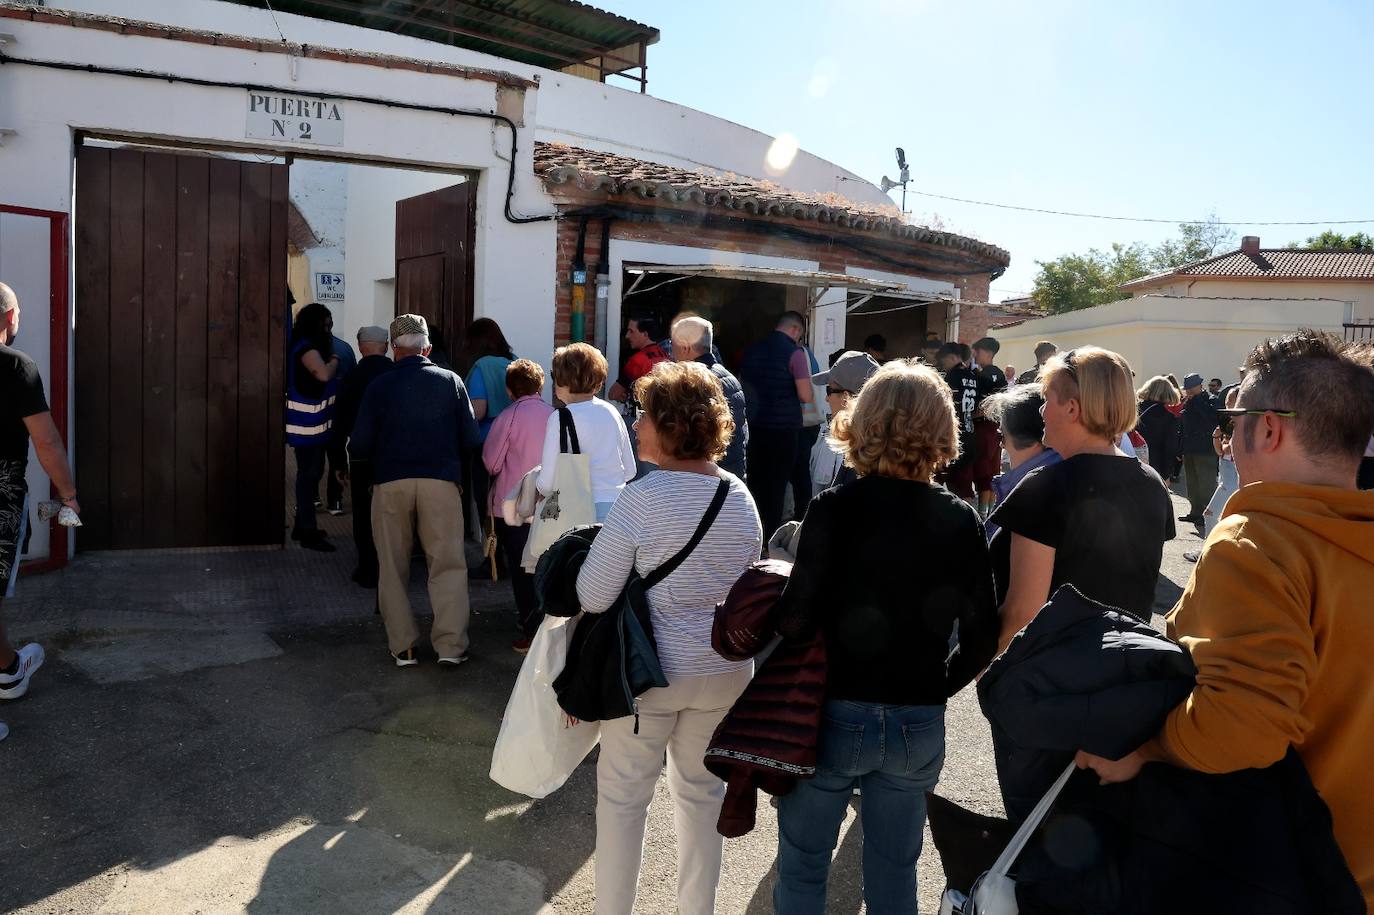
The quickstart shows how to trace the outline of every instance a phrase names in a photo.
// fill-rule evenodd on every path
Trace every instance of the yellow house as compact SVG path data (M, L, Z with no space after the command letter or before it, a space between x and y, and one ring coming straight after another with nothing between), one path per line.
M1128 296L1158 295L1184 297L1258 299L1329 299L1349 302L1352 306L1352 323L1367 324L1374 322L1374 251L1299 249L1264 249L1258 236L1245 236L1240 249L1126 283L1119 287Z

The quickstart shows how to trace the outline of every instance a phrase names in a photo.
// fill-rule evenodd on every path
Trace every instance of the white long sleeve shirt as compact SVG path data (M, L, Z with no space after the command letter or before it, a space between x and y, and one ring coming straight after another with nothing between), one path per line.
M588 401L568 405L567 409L571 412L581 452L589 457L593 502L614 502L627 482L636 475L636 460L624 421L615 407L605 400L594 398ZM547 496L554 488L557 455L560 451L560 415L555 411L547 420L543 444L541 468L537 481L538 490Z

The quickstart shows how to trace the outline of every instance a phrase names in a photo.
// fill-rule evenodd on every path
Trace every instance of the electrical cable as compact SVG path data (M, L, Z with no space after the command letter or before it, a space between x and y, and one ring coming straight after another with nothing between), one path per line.
M272 6L271 0L265 0L267 8L269 12L283 44L288 44L283 32L277 19L275 11Z
M213 80L148 71L55 61L18 58L0 53L0 65L15 64L71 72L118 76L216 88L228 88L295 95L307 94L314 98L369 104L400 109L483 119L506 125L511 131L510 156L504 205L504 215L507 221L514 224L524 224L554 220L558 214L524 216L516 215L512 209L517 151L518 128L511 119L498 113L418 104L395 100L333 93L303 92L297 88Z
M1301 221L1251 220L1242 221L1236 220L1223 221L1155 218L1151 217L1131 217L1064 211L983 201L913 190L911 194L949 201L1018 211L1060 216L1130 222L1182 225L1257 226L1320 226L1366 224L1374 223L1374 219L1311 220Z

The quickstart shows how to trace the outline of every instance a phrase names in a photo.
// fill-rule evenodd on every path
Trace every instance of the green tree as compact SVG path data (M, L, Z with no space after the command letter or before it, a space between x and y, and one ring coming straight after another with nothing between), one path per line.
M1048 262L1038 262L1039 270L1031 297L1038 307L1050 313L1062 313L1107 303L1124 298L1116 287L1150 272L1151 253L1142 243L1126 245L1114 243L1109 252L1093 248L1084 254L1070 254Z
M1219 221L1214 211L1205 222L1183 223L1178 226L1179 234L1177 238L1167 240L1152 249L1150 259L1152 269L1156 271L1169 270L1212 257L1236 247L1236 234L1234 230Z
M1374 251L1374 238L1363 232L1358 232L1347 235L1331 230L1326 230L1318 235L1307 238L1305 243L1292 242L1287 246L1291 249L1306 248L1333 250Z

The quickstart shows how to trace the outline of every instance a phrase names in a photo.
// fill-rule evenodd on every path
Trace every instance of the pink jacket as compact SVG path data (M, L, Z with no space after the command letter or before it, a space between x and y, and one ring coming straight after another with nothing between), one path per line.
M525 474L540 463L547 420L555 410L538 395L528 395L513 402L496 417L483 448L483 462L494 478L490 492L490 506L494 517L500 517L502 501L513 488L518 485Z

